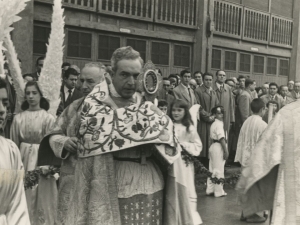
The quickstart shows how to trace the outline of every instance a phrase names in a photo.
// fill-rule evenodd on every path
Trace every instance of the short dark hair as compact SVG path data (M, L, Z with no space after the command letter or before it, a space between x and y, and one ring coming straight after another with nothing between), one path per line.
M158 103L158 107L161 107L168 106L168 105L167 101L163 100L159 100Z
M25 86L25 90L24 91L26 92L27 87L31 86L35 86L38 91L39 92L41 96L40 103L40 108L44 109L44 110L48 111L50 107L50 105L48 101L45 97L43 97L42 93L38 84L36 81L28 81ZM24 111L28 109L29 108L29 104L27 100L26 100L22 103L21 108Z
M255 90L257 93L258 94L261 89L262 91L262 88L260 87L256 87Z
M225 80L226 85L229 81L232 81L234 83L236 82L231 78L229 78Z
M208 72L207 72L203 74L203 79L207 76L211 76L213 79L213 74Z
M7 86L5 85L7 85L5 80L1 78L0 79L0 89L6 89L7 91Z
M73 68L68 68L64 73L64 78L68 79L70 75L73 75L77 76L80 74Z
M173 74L170 74L168 77L168 79L172 78L176 79L176 86L177 86L179 82L178 79L177 75Z
M277 105L277 109L276 112L280 111L279 110L279 105L277 101L271 100L267 102L266 106L269 108L269 104L271 103L272 104L276 104Z
M264 101L260 98L256 98L255 100L254 98L250 105L251 109L252 112L257 114L257 112L258 114L260 110L265 107L265 105Z
M184 77L182 76L187 73L191 73L189 70L185 69L186 70L182 70L180 73L180 77Z
M269 84L269 88L272 86L276 86L277 90L278 89L278 85L274 82L272 82Z
M243 75L238 75L240 76L236 79L239 81L241 80L239 79L245 79L247 78Z
M204 74L200 71L196 71L193 73L193 78L196 74L200 74L202 75Z
M220 71L224 71L225 72L224 70L217 70L215 74L216 77Z
M254 80L250 79L246 79L245 82L245 87L248 87L254 83Z
M45 60L45 56L41 56L39 57L38 57L36 61L36 64L37 66L40 60Z
M68 62L63 62L62 66L62 70L65 66L69 66L70 68L71 64Z
M224 114L225 113L224 108L224 107L220 105L218 105L216 106L211 109L211 112L214 116L217 112L217 109L220 108L222 113Z
M169 78L165 77L162 79L165 80L169 81Z

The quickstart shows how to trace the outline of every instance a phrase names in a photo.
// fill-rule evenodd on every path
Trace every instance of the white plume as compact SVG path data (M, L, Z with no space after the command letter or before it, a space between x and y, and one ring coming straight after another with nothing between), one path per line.
M63 51L64 47L63 45L65 33L64 35L64 18L63 14L64 10L62 8L61 0L54 0L53 13L52 17L51 30L49 41L49 45L47 47L47 52L43 68L41 74L39 78L39 82L42 88L44 96L50 101L50 108L49 112L55 116L57 107L58 107L59 101L61 82L61 67L63 60Z

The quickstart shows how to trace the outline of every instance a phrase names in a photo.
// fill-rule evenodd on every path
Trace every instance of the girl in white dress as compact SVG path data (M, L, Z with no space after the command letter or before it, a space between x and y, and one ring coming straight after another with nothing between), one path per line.
M53 125L55 120L53 116L46 111L49 109L49 103L43 96L40 88L37 82L33 81L29 81L25 87L25 100L21 107L23 111L15 116L11 128L11 138L20 149L21 157L24 166L25 172L35 170L37 167L38 153L39 145L45 134L49 132ZM55 178L51 177L47 179L40 175L39 185L25 191L31 224L33 225L37 224L54 225L55 211L57 200L57 187ZM47 170L47 168L43 167L43 171Z
M180 145L189 153L194 156L198 156L202 149L202 144L196 129L193 125L189 111L188 106L183 100L175 100L171 107L171 117L174 122L175 134ZM197 210L197 196L195 187L194 176L194 166L191 162L188 166L184 167L185 171L183 172L188 182L190 206L194 225L202 224L201 218Z
M215 120L210 129L210 137L213 143L209 149L209 171L213 174L212 177L224 178L224 169L225 163L228 157L228 153L225 133L224 128L223 118L224 114L224 108L221 106L215 106L211 111L213 116L215 116ZM207 180L207 184L206 195L213 195L216 197L221 197L227 195L223 189L223 184L216 184L212 183L211 179L209 177Z

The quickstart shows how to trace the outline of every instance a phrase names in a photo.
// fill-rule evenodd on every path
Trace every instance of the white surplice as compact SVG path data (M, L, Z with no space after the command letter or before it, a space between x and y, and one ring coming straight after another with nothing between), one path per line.
M187 132L187 128L183 125L178 123L174 123L175 130L175 134L179 142L190 154L194 156L198 156L200 153L202 149L202 144L199 136L195 127L192 124L189 128L189 132ZM195 186L195 176L194 165L190 164L183 169L186 170L181 172L185 175L188 184L189 192L190 203L194 225L202 224L202 221L200 216L198 212L197 211L197 196Z
M10 140L3 138L5 137L0 136L0 201L0 225L30 225L29 217L28 213L23 181L24 171L19 150L15 144Z

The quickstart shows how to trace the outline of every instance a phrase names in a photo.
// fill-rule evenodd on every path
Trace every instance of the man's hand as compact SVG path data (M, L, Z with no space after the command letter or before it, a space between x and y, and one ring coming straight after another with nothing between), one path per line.
M66 142L65 141L64 148L71 153L76 153L77 151L77 140L79 140L75 137L73 137L69 138Z
M223 155L223 159L226 161L228 159L229 155L228 150L224 151Z

